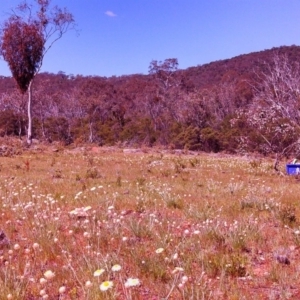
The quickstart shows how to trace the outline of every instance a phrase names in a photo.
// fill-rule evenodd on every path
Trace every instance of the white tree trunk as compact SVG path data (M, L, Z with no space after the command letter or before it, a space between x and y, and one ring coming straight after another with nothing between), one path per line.
M33 81L32 79L28 87L28 120L27 137L27 144L30 145L32 144L32 87Z

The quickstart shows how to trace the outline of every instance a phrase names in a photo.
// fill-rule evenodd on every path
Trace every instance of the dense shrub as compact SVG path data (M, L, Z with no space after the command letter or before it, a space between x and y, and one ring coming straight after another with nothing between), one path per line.
M175 148L191 150L200 150L204 147L201 141L201 133L199 127L189 126L187 127L183 128L182 127L180 132L172 141L172 142L175 146Z
M207 127L201 130L201 140L203 144L203 149L204 151L213 152L217 152L221 150L220 135L220 133L216 130L212 128L208 127Z
M69 125L68 120L62 117L54 118L55 117L50 117L45 120L44 125L44 131L46 139L51 142L54 141L61 141L67 144L69 144L72 140L71 136L70 135L70 129Z
M6 110L4 111L0 111L0 136L12 136L10 135L20 136L24 134L25 132L25 118L21 115L16 114L16 113L11 110Z

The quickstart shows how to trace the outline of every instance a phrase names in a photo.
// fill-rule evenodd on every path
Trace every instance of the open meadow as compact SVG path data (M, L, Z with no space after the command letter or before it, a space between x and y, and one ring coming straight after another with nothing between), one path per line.
M198 153L180 153L157 150L140 150L97 148L87 148L44 150L29 150L13 156L0 158L0 300L9 299L143 299L147 300L176 299L300 299L300 183L297 177L276 174L273 169L273 161L269 159Z

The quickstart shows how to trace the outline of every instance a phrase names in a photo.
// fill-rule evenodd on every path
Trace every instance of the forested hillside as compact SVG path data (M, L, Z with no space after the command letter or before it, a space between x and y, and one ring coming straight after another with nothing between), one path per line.
M176 59L167 59L163 62L149 61L149 75L134 74L129 76L108 77L72 75L61 72L57 74L40 73L34 82L34 101L33 105L34 125L34 136L37 140L50 142L60 141L66 144L94 143L100 145L122 145L128 147L153 146L206 151L223 151L234 152L257 151L263 153L286 153L290 150L297 151L298 137L300 121L300 70L300 46L285 46L238 56L230 59L217 61L211 63L182 70ZM27 110L26 104L27 96L22 96L12 78L1 76L0 81L0 136L22 136L26 134Z

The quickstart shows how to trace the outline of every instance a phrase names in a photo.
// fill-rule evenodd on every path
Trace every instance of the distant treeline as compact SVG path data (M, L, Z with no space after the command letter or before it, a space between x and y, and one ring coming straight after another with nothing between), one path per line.
M280 152L298 140L298 119L276 112L277 86L280 91L286 88L278 82L274 82L272 97L272 87L266 89L277 66L283 72L289 73L298 71L297 64L300 59L300 46L284 46L211 63L183 70L179 69L177 59L167 59L163 62L151 61L148 76L139 74L109 78L94 76L68 75L62 72L56 74L44 73L38 74L34 83L33 96L34 138L48 142L59 141L66 144L75 143L92 143L100 145L122 145L130 147L151 146L162 146L172 148L218 152L223 151L233 152L256 151L263 153ZM0 77L0 136L22 136L26 135L27 117L27 96L19 92L13 79L9 77ZM291 111L297 110L298 96L296 92L298 81L290 92L290 102L286 102L283 95L280 103ZM269 97L273 98L275 104L270 103L262 104ZM283 61L288 62L289 70L284 70ZM277 135L279 129L289 127L288 131L282 131ZM295 72L294 77L300 77ZM280 148L273 147L280 144Z

